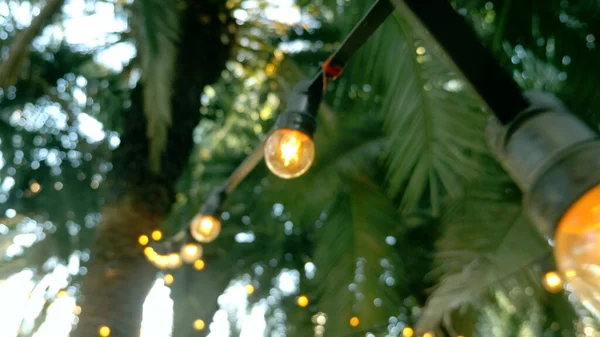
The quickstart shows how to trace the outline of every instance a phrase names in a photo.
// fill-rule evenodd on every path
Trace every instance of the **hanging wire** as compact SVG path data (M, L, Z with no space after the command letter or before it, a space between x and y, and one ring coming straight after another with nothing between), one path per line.
M389 0L377 0L367 13L334 53L323 63L321 71L311 81L310 88L317 90L324 90L328 81L333 80L341 75L346 64L362 45L364 45L372 35L390 15L393 11L394 7ZM223 196L220 200L220 206L210 208L220 209L240 183L245 179L260 162L264 156L265 141L262 141L254 150L234 171L229 177L224 184L214 189L211 196L222 190ZM187 223L177 233L164 241L160 242L152 242L148 245L158 252L166 252L171 251L190 239L190 233ZM201 211L205 209L210 199L202 206ZM271 134L275 129L271 129L267 135Z

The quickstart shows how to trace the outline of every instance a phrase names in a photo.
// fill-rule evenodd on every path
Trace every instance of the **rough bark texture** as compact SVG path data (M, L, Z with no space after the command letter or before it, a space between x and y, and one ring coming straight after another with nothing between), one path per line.
M159 227L174 199L174 185L184 169L193 146L192 132L199 121L200 95L205 85L210 84L217 80L229 56L233 31L230 17L221 1L187 0L182 7L182 27L172 99L173 124L169 132L167 147L162 159L162 171L158 174L151 173L148 163L148 146L142 96L142 89L139 85L132 93L131 106L123 111L124 131L121 136L121 146L115 152L113 161L114 169L107 182L111 191L98 228L97 238L92 248L92 256L82 288L83 306L78 326L71 336L76 337L88 337L97 336L99 327L104 324L111 328L111 337L139 337L143 301L155 279L155 270L145 259L141 248L137 243L138 236Z

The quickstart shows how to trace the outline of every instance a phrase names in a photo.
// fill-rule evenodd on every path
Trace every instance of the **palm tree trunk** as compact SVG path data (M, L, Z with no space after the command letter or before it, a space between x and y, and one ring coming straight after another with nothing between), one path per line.
M183 8L181 36L173 87L172 108L172 125L169 132L166 150L162 157L161 172L157 174L152 172L148 164L148 143L143 106L143 89L140 85L132 92L131 106L123 112L124 131L121 135L121 145L114 153L113 164L114 168L107 182L110 190L92 249L92 257L82 287L82 313L73 337L86 337L97 336L99 327L106 324L111 330L111 337L139 337L142 314L142 305L155 278L155 271L144 258L142 249L136 241L139 236L159 227L174 200L174 188L177 180L186 166L193 146L192 132L199 121L200 95L205 86L217 80L229 56L231 45L222 38L226 36L233 42L230 16L223 2L187 0ZM226 14L227 20L219 20L220 15Z

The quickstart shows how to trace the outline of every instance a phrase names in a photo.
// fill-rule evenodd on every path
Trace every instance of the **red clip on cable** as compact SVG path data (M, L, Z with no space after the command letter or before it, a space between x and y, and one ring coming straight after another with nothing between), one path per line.
M343 74L344 66L340 64L333 62L333 56L331 56L323 63L322 68L323 72L326 77L334 79L335 79Z
M340 64L333 62L333 56L331 56L323 63L322 67L323 75L323 87L325 90L327 82L330 79L335 79L343 74L344 66Z

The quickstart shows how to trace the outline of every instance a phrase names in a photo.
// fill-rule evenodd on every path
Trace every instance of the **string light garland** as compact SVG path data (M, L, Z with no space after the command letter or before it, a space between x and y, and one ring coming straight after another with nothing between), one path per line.
M288 179L298 177L308 171L314 161L315 151L312 137L316 129L316 115L328 81L334 80L341 75L347 62L381 25L392 12L394 8L388 0L378 0L371 8L334 54L323 63L321 71L310 81L301 81L294 87L287 111L279 117L273 130L269 132L266 140L260 143L257 147L238 167L231 175L224 185L215 189L200 210L189 223L187 230L182 230L167 241L168 246L182 245L188 242L187 238L191 237L198 242L205 243L211 242L217 238L221 229L219 215L226 200L233 191L263 159L271 171L277 176ZM167 263L162 255L144 250L147 259L160 269L166 268ZM155 231L150 235L154 241L160 241L162 237L161 231ZM193 268L200 270L204 269L204 264L196 261ZM183 260L190 261L183 252L183 248L179 248ZM159 248L154 243L152 247Z
M472 85L481 100L495 115L486 131L489 144L498 159L524 193L526 209L536 226L551 242L555 242L554 252L558 269L556 277L545 275L543 284L555 290L566 279L583 304L600 311L600 276L592 271L600 267L600 254L596 248L596 238L600 231L595 225L600 222L600 160L600 141L597 133L576 118L552 95L540 93L522 93L519 87L481 43L470 27L448 2L433 0L377 0L335 53L323 64L322 69L313 80L299 82L294 88L286 112L280 116L268 136L242 163L231 175L224 185L216 188L203 206L186 227L169 240L170 247L177 246L182 258L188 263L195 259L184 255L184 246L190 237L199 242L206 243L214 241L221 231L220 215L227 198L263 158L273 174L286 179L296 178L307 172L313 164L315 153L313 138L316 128L316 116L327 83L341 75L347 62L397 7L412 24L422 25L431 33L426 37L436 40L442 46L442 50ZM144 253L150 261L160 268L180 266L171 259L172 253L167 256L145 249ZM309 299L303 295L297 298L297 304L302 307L308 306ZM204 269L204 262L197 257L193 263L195 270ZM150 237L155 241L161 241L161 231L153 231ZM402 333L406 337L412 337L414 331L407 326Z

